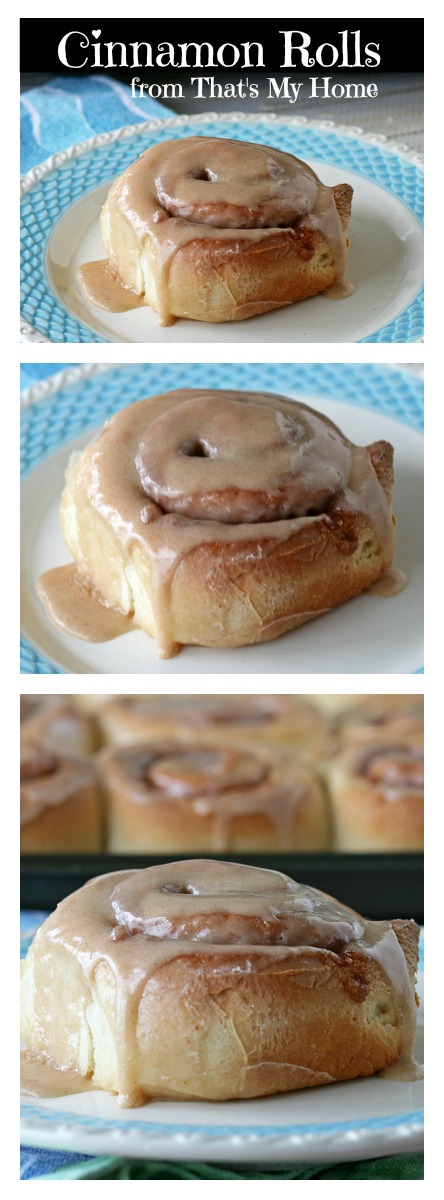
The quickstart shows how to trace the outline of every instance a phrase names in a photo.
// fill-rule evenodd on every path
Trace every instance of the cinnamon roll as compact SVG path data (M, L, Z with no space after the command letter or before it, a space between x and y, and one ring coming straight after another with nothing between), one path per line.
M339 737L341 741L349 744L387 739L395 742L397 738L422 738L424 731L424 699L422 695L369 695L359 703L344 710L334 722L334 731Z
M101 808L96 775L91 760L56 748L55 743L26 736L22 739L20 773L21 834L20 843L22 853L64 853L97 851L102 847L102 825Z
M344 283L348 228L353 190L345 183L332 188L324 186L309 166L290 154L271 147L228 139L194 137L163 143L146 150L112 185L101 215L101 234L109 262L89 263L80 270L80 279L92 302L116 311L132 307L139 301L152 307L159 315L160 325L169 325L178 317L210 322L238 321L302 300L336 286L339 297L354 290Z
M23 964L22 1031L32 1052L66 1071L74 1068L101 1089L117 1093L119 1104L130 1108L152 1097L232 1100L295 1090L365 1076L387 1069L411 1079L415 1074L412 1058L416 1024L415 977L419 928L411 921L370 922L319 891L298 884L278 872L211 861L194 860L98 877L63 901L38 932Z
M280 748L183 743L170 740L102 752L101 763L107 805L108 845L111 852L163 853L190 852L278 851L291 850L306 851L327 849L329 844L329 827L323 791L314 771Z
M53 741L59 748L63 746L67 749L88 753L96 749L96 737L93 722L84 715L77 711L74 696L72 699L64 696L20 695L20 706L21 735L38 740L42 738Z
M77 596L70 574L67 588L60 590L58 569L42 578L38 587L52 618L66 631L99 639L110 636L110 613L116 610L156 639L158 652L163 658L175 654L182 644L231 647L270 640L362 592L390 569L395 548L391 499L393 481L392 446L382 441L363 448L351 444L329 419L300 403L261 393L183 390L151 397L124 408L68 467L60 515L65 541L79 568ZM84 605L95 598L106 626L92 634ZM82 619L78 621L72 599L79 599Z
M197 739L202 743L234 745L239 742L270 743L291 746L299 746L320 734L329 726L311 703L298 696L272 695L217 696L213 695L168 696L141 696L114 700L103 708L100 717L101 728L108 742L113 745L129 745L173 737L184 741Z
M371 851L409 851L423 849L424 801L424 769L423 740L421 735L390 742L388 738L352 746L339 751L325 767L325 776L328 783L334 830L335 848L340 851L364 852Z

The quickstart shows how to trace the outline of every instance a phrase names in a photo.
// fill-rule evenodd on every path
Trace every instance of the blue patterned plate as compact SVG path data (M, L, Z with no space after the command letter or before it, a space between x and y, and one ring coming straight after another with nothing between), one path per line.
M234 1103L154 1102L135 1110L118 1109L114 1097L102 1092L92 1092L55 1100L23 1101L21 1115L21 1141L23 1145L95 1155L107 1154L118 1157L135 1157L174 1161L235 1162L289 1163L295 1161L313 1162L360 1159L421 1150L423 1143L423 1084L391 1081L376 1076L284 1095ZM423 942L421 933L418 991L421 1000L415 1054L418 1062L423 1062ZM40 922L36 913L35 925L24 934L22 946L23 956Z
M190 342L354 342L358 341L415 342L423 337L422 263L423 174L419 155L358 130L292 117L199 114L152 121L97 136L57 154L27 174L22 181L22 288L21 293L22 337L30 341L71 342L129 341L173 343ZM219 326L182 320L167 329L159 329L155 315L148 307L121 314L106 314L85 300L77 283L77 269L83 262L104 256L99 229L99 214L111 181L146 148L161 141L198 134L270 143L309 162L328 185L348 181L354 189L348 276L356 284L355 294L342 302L330 303L322 296L242 322Z
M365 364L195 364L149 364L114 367L82 366L66 371L25 392L22 422L22 637L21 665L22 673L86 672L178 675L197 672L207 674L416 672L422 667L423 518L422 378L411 370ZM94 430L121 407L145 396L180 386L261 390L299 396L332 417L350 438L362 444L385 437L395 445L395 508L398 517L396 562L409 576L409 585L400 595L386 601L366 593L281 638L261 645L221 650L187 646L175 659L157 660L153 641L139 630L102 645L92 645L58 633L50 624L37 597L35 586L39 573L68 560L60 529L58 512L64 472L71 450L86 444Z

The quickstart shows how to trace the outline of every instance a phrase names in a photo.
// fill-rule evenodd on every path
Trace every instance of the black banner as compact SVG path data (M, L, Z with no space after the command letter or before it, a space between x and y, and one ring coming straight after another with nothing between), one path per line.
M196 73L234 71L333 73L362 73L368 77L383 72L422 72L424 21L414 18L307 20L303 18L206 20L196 19L110 19L69 17L61 19L27 18L21 20L21 72L82 74L90 72L143 71L158 79L163 72L180 71L184 77Z

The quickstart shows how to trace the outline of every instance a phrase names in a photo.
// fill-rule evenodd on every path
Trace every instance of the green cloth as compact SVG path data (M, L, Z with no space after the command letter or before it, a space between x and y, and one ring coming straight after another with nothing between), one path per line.
M74 1166L66 1167L42 1177L48 1179L143 1179L230 1180L252 1179L256 1180L359 1179L405 1179L422 1180L424 1176L423 1153L414 1153L360 1161L332 1164L297 1164L281 1171L271 1172L264 1170L237 1169L235 1165L226 1165L191 1163L172 1163L99 1157L92 1162L82 1162Z

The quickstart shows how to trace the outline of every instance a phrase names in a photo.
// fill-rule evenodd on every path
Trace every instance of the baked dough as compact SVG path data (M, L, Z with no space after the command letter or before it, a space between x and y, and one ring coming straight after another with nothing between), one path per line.
M422 695L399 695L373 695L362 698L361 702L345 709L337 718L333 726L334 734L339 737L342 743L355 744L364 741L389 741L396 742L397 738L414 740L423 737L424 729L424 699Z
M20 792L21 826L20 846L22 853L58 853L93 852L101 849L103 840L102 816L97 777L92 760L65 750L62 746L57 747L53 741L37 740L29 736L22 736L21 747L21 779Z
M62 902L37 933L23 965L22 1030L29 1049L93 1079L96 1087L117 1093L120 1105L135 1106L152 1097L228 1100L283 1092L369 1075L395 1064L410 1070L416 1023L414 986L419 928L411 921L370 922L318 891L295 883L280 873L232 864L196 860L100 876Z
M267 743L297 747L322 734L329 725L310 702L298 696L276 695L240 695L142 696L128 698L116 698L103 707L100 716L101 728L107 742L117 746L131 745L165 738L198 741L202 744L229 745L253 741L255 745Z
M107 811L108 850L119 853L169 853L315 851L327 850L330 842L329 825L323 787L314 770L280 747L237 744L232 746L188 741L184 744L170 739L103 752L100 757Z
M195 137L162 143L145 151L112 185L101 215L101 234L111 269L127 289L138 295L159 314L160 324L167 325L178 317L210 322L238 321L309 297L338 284L343 286L349 222L353 189L345 183L328 189L307 165L289 154L267 146L227 139Z
M327 781L334 832L334 846L337 851L356 852L390 851L399 852L422 850L424 842L424 768L423 737L419 734L390 741L388 737L342 748L324 766L325 777Z
M139 401L118 412L84 451L69 464L61 506L61 520L65 540L86 584L109 606L133 617L135 623L156 639L159 656L170 657L184 644L231 647L270 640L358 594L391 569L394 547L392 506L393 449L386 441L363 448L352 445L328 419L300 403L261 393L181 390Z

